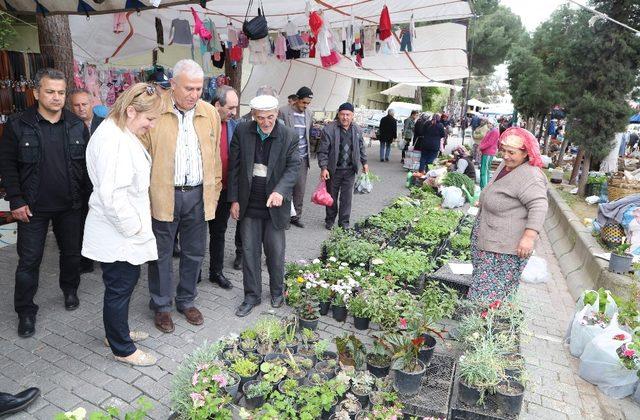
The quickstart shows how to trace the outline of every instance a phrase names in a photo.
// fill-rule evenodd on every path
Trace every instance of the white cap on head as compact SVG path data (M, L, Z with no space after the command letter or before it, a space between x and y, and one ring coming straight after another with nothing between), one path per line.
M278 109L279 103L277 98L273 96L269 95L261 95L257 96L250 101L250 108L254 110L265 111L273 110Z

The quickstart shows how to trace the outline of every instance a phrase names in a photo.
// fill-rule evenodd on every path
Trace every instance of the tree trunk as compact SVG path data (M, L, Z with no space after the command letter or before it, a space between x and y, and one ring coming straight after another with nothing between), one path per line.
M225 60L225 73L230 79L230 86L234 88L237 92L241 93L242 73L242 60L238 61L235 68L231 66L231 60ZM254 92L250 92L251 95L254 95ZM250 97L253 98L253 96Z
M558 164L562 163L564 155L564 150L568 147L569 141L568 136L565 136L562 143L561 144L558 156L556 160L557 160Z
M463 80L463 90L462 105L460 118L462 119L462 118L466 117L467 109L468 92L469 88L470 78L468 77Z
M591 151L586 151L584 155L584 159L578 185L578 195L584 198L590 167L591 155Z
M584 152L584 148L580 147L577 154L572 171L569 182L569 184L576 185L576 183L581 163L583 159L585 153Z
M538 139L541 139L543 135L543 133L544 123L546 118L546 114L543 114L542 117L540 125L540 131L539 129Z
M65 74L68 91L75 88L73 64L73 52L69 24L67 15L47 15L37 14L36 19L38 30L39 45L41 54L46 55L52 58L55 68L61 71Z
M446 106L447 108L447 113L451 115L452 115L453 111L453 106L456 92L455 89L450 89L450 91L448 101ZM443 82L445 83L453 85L454 84L453 80Z

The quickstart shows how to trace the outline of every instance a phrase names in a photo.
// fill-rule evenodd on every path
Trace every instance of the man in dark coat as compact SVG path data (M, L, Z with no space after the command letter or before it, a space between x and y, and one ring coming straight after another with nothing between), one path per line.
M389 109L387 115L380 120L379 134L380 148L380 161L383 162L389 161L390 156L391 144L397 137L397 121L394 117L394 109Z
M367 158L362 133L359 127L352 123L354 114L354 106L349 103L343 103L338 110L338 119L326 125L322 133L320 148L318 155L318 162L321 169L320 179L327 181L327 189L334 201L332 207L326 207L325 227L331 230L339 211L338 225L343 228L349 228L351 207L355 177L359 170L360 163L364 173L368 172Z
M64 108L67 87L64 74L57 70L46 68L36 72L34 93L38 104L10 117L0 141L0 170L13 218L18 221L17 249L19 259L15 277L14 306L19 318L18 336L29 337L35 333L35 325L38 306L33 302L38 286L40 264L43 256L46 238L51 223L60 251L60 269L59 284L64 296L64 305L67 310L75 310L79 305L77 291L80 281L79 267L80 263L82 214L81 207L89 191L89 180L86 169L85 152L90 133L82 120Z
M253 308L261 303L262 294L261 261L263 246L270 279L271 305L275 308L281 307L284 302L285 229L289 228L291 211L293 189L298 179L298 172L300 165L299 136L294 130L287 127L278 120L278 100L274 96L264 95L254 98L250 103L254 121L240 123L235 130L230 147L227 199L231 204L231 217L240 221L243 253L243 274L244 300L236 311L236 316L243 317L249 314Z

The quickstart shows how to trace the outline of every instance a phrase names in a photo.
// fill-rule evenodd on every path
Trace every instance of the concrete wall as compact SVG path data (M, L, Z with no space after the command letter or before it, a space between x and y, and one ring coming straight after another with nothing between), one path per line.
M552 187L548 189L549 208L544 226L553 250L557 258L571 295L576 299L586 289L597 289L602 286L617 295L628 297L630 292L629 287L632 281L630 277L613 273L608 271L608 262L593 254L605 252L592 235L590 229L584 226L578 218L560 196L556 189Z

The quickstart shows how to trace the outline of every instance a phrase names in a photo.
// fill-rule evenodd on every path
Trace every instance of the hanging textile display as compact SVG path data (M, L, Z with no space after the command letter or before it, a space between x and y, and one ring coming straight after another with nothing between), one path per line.
M204 25L197 13L192 6L190 9L194 19L194 34L198 35L202 40L207 41L212 38L212 34Z
M382 10L380 17L379 26L379 38L381 43L380 47L380 51L384 54L396 54L399 50L399 46L397 41L393 35L392 29L392 25L390 19L390 15L387 6L385 5Z
M35 104L35 99L33 93L34 87L34 83L33 79L37 71L45 67L53 67L53 61L48 57L38 53L27 53L16 51L10 51L2 50L0 53L0 107L1 121L5 120L7 116L15 112L23 111L26 108Z
M321 16L317 11L310 12L309 25L314 34L317 36L316 51L320 57L321 63L324 68L330 67L336 64L340 61L340 56L335 49L335 44L332 32L324 23Z

